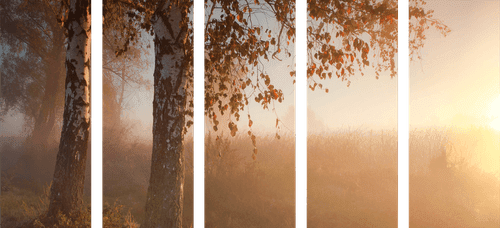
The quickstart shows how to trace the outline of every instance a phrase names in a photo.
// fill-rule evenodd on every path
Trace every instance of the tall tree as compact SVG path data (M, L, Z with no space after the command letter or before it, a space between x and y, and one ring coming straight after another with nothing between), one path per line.
M60 20L64 25L67 42L66 59L65 103L64 107L63 125L52 186L50 192L50 201L47 218L55 218L59 212L67 215L81 208L83 201L83 189L85 178L85 170L90 123L90 97L89 90L90 82L91 28L91 0L63 0L59 10ZM137 42L127 42L127 48L116 52L116 56L123 56L124 52L131 49L124 57L138 58L141 53L137 49L131 48ZM139 84L144 84L144 80L133 76L126 79L130 81L134 81ZM108 32L114 29L106 28ZM120 34L121 37L127 34Z
M6 81L11 83L3 86L8 86L12 92L10 97L3 96L7 107L21 108L35 122L31 139L28 143L34 148L40 145L44 145L55 122L59 96L64 97L64 113L62 130L50 198L48 217L53 218L60 212L64 214L69 214L80 208L82 201L90 121L89 117L90 31L90 1L26 0L28 1L8 0L2 2L2 12L1 16L2 28L6 28L2 38L9 47L9 55L16 57L3 62L11 75ZM67 91L62 90L60 82L64 71L62 64L66 64L66 82L61 84ZM14 82L21 82L17 86Z
M31 137L29 144L38 147L45 145L58 117L57 113L63 106L62 96L58 96L63 87L64 41L64 30L58 21L55 9L60 7L60 1L47 1L31 0L25 1L7 0L2 2L2 16L0 20L3 31L1 39L8 48L9 52L2 64L3 74L9 75L9 80L6 80L2 87L6 92L2 98L4 102L3 113L15 107L24 114L29 122L34 122ZM27 72L23 67L34 70Z
M53 0L44 1L38 0L1 0L0 25L2 32L0 38L2 45L5 50L0 70L4 78L2 86L2 95L0 99L0 115L4 115L10 111L22 113L25 121L24 126L30 131L25 143L25 149L11 171L19 176L31 178L35 181L49 181L53 171L49 167L53 165L47 162L50 157L55 156L49 148L55 144L59 138L57 131L62 121L64 101L64 80L65 40L64 29L58 20L57 9L62 5L61 1Z
M153 132L154 136L150 184L147 197L145 227L181 227L184 172L183 134L192 123L184 117L192 115L192 87L192 32L188 18L193 2L188 0L166 1L159 2L155 1L108 0L104 2L105 29L118 28L107 23L120 16L117 12L127 10L126 23L119 28L125 38L117 55L127 50L127 46L132 44L138 35L138 30L144 29L154 35L155 51L154 93L153 110L154 117ZM245 1L213 0L204 2L208 16L205 26L206 73L205 84L205 115L211 119L216 131L219 122L216 113L227 113L238 121L242 110L248 105L252 98L266 110L273 101L281 102L284 98L282 91L272 84L271 77L267 74L262 61L278 61L291 55L287 48L295 42L295 2L283 0ZM387 70L395 77L396 71L394 57L397 51L397 0L378 1L374 0L350 1L339 0L331 1L321 1L309 0L310 21L314 23L308 27L308 51L309 61L308 76L311 90L322 86L314 80L330 78L334 75L345 80L356 72L353 64L357 64L359 70L370 65L368 54L372 51L378 61L374 66L377 73ZM258 22L265 18L272 20L277 26L275 32ZM234 121L229 121L228 126L233 137L238 130ZM249 134L255 146L256 137L250 130ZM295 77L295 72L290 72L291 77ZM249 127L253 123L249 116ZM248 77L240 77L244 73Z
M50 218L55 218L58 213L70 214L80 209L83 202L83 190L85 175L85 167L87 156L87 148L89 136L90 118L90 96L89 92L90 80L90 47L91 27L90 0L70 0L67 5L67 10L62 14L68 17L64 21L64 25L67 32L66 73L65 104L64 109L63 126L52 186L50 192L50 200L49 209L47 215Z
M149 53L146 47L149 43L146 39L140 38L135 45L129 47L127 51L116 57L117 50L116 43L120 42L123 38L116 30L105 30L103 36L103 99L103 118L104 128L111 127L118 127L121 123L120 115L122 110L129 108L126 101L127 97L131 95L135 90L144 89L150 90L150 81L143 78L142 72L147 71L149 66L153 64L148 62Z
M151 21L155 36L154 40L155 48L154 92L153 111L153 147L150 182L147 195L145 227L182 227L182 216L184 173L184 161L183 140L185 132L186 101L188 94L186 90L188 80L192 80L191 67L192 47L188 41L188 10L192 3L187 3L167 1L159 4L154 13Z

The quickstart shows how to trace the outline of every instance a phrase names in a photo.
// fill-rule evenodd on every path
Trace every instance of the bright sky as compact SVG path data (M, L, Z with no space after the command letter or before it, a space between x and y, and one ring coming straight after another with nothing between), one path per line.
M412 62L410 66L410 127L453 126L467 127L471 124L492 125L500 121L500 84L499 63L500 41L499 28L500 2L479 0L471 1L438 1L428 0L427 8L435 10L434 16L450 27L451 32L446 38L434 31L428 32L424 49L422 50L423 60ZM363 77L359 74L351 78L352 84L347 88L346 83L336 79L323 81L324 86L330 90L329 94L319 90L308 92L309 117L314 116L316 120L309 122L309 131L336 130L340 128L347 129L397 129L397 83L398 77L391 79L388 73L383 74L376 80L372 69L366 69ZM293 58L287 61L266 63L266 70L278 88L283 89L286 98L283 104L276 103L276 113L263 109L252 101L249 110L254 122L253 131L274 134L276 115L285 122L286 127L293 129L294 87L289 73L293 66ZM152 139L152 91L140 90L128 99L133 108L127 110L123 115L137 122L136 133L146 139ZM238 125L239 134L246 134L248 122L245 109ZM144 77L152 80L153 68L144 72ZM281 134L291 133L283 127ZM154 54L150 56L153 62Z
M421 127L451 125L465 127L474 124L483 124L488 125L492 120L488 118L499 117L499 106L494 107L493 102L500 94L499 55L500 47L499 25L500 6L498 1L488 1L477 0L473 1L428 1L427 8L435 10L435 18L441 19L443 23L450 27L451 33L445 38L435 31L427 34L426 45L422 51L423 60L412 62L410 66L410 123L412 127Z
M435 10L435 17L441 19L443 23L450 27L451 33L445 38L436 32L428 33L425 47L422 51L424 60L411 63L410 68L410 128L428 128L432 126L438 126L453 127L456 131L449 141L457 150L467 154L470 162L489 172L499 172L500 138L500 73L499 69L500 57L500 19L500 2L479 0L447 1L428 0L427 8ZM490 130L477 130L479 126L490 126L498 130L497 132Z
M472 124L490 126L500 131L500 1L476 0L447 1L427 0L427 7L435 11L434 16L439 19L451 29L451 33L446 37L435 31L428 31L425 46L422 51L423 60L410 63L410 124L412 128L443 126L468 127ZM320 90L308 92L309 117L315 117L314 121L309 120L309 131L336 130L340 128L361 129L397 129L397 77L392 79L386 72L377 81L371 69L366 69L364 77L358 74L351 78L352 84L347 88L346 83L336 79L323 81L323 86L329 89L329 93ZM264 110L254 102L250 102L249 110L254 122L253 129L257 134L263 132L274 134L276 116L285 122L280 133L285 134L293 133L285 128L293 129L294 89L293 79L288 75L294 66L293 52L292 57L282 62L274 61L265 64L266 71L271 77L274 84L285 93L284 103L275 103L275 111ZM146 140L152 140L152 110L153 90L132 90L127 98L128 108L122 115L135 123L134 134ZM0 129L10 129L1 133L16 134L22 132L23 120L21 115L7 116L5 122L0 123ZM494 156L498 151L498 142L493 139L477 145L478 152L490 149L493 153L482 158ZM248 122L245 109L238 125L239 133L246 135ZM144 71L143 77L153 82L153 63L149 69ZM489 167L498 170L498 163L492 163ZM154 54L150 54L149 61L154 62Z
M492 120L487 118L500 117L498 105L493 105L493 101L500 98L499 49L499 1L468 1L428 1L427 7L435 10L435 17L440 19L451 28L452 32L446 38L433 31L427 34L426 46L423 50L423 61L411 62L410 119L412 127L439 125L446 125L452 123L474 123L487 121L492 124L500 122L500 118ZM349 128L376 129L392 129L397 127L397 77L392 79L385 73L378 80L367 70L364 77L357 75L352 78L350 87L346 87L346 83L336 79L328 80L323 83L330 90L329 94L319 90L308 93L309 108L314 114L318 123L324 123L327 129ZM283 120L288 127L293 129L293 123L287 123L294 104L294 86L288 73L293 65L293 58L288 61L273 62L266 65L267 70L278 87L284 90L285 100L282 104L276 103L276 112L264 111L256 104L250 104L250 113L254 120L254 130L274 132L276 115ZM151 138L152 130L152 91L143 90L135 91L127 98L131 108L122 113L125 117L134 120L137 126L136 133L147 138ZM243 114L239 126L240 132L245 132L245 126L249 123ZM153 67L143 73L143 77L152 80ZM309 126L313 132L319 126ZM154 53L149 58L153 61Z

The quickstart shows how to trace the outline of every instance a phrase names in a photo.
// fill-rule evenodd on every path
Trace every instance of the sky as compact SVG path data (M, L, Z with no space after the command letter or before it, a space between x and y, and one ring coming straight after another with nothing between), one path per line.
M500 115L495 113L493 102L500 95L499 56L499 1L473 1L461 0L463 1L428 1L427 7L435 11L434 15L451 28L451 32L446 38L434 31L428 32L425 46L422 51L423 59L419 61L413 61L410 66L410 123L412 127L422 127L455 123L472 123L483 122ZM349 78L352 82L349 88L342 80L334 79L323 81L324 86L329 89L329 93L319 90L308 92L309 116L314 118L309 127L309 131L322 130L335 130L341 128L382 129L397 129L397 77L391 78L386 72L377 80L368 67L363 77L359 74ZM293 79L288 74L293 68L294 58L280 62L276 61L267 63L265 67L272 79L285 95L284 103L275 102L275 111L264 110L253 102L242 114L250 113L254 120L253 130L269 133L275 133L275 121L277 117L283 120L282 133L293 133L287 129L293 129L294 88ZM131 91L126 101L128 108L121 114L126 118L132 120L136 126L134 130L137 135L148 139L152 137L152 107L153 91L144 89ZM239 124L240 132L246 132L248 121L245 114ZM11 117L9 124L15 124L14 128L21 129L21 117ZM152 63L150 68L144 71L143 77L152 81L153 67ZM148 56L153 61L154 53Z
M410 66L410 123L411 127L445 126L450 125L461 127L482 124L488 125L492 118L500 116L498 108L493 105L493 101L500 95L499 55L500 49L499 45L500 41L499 30L500 1L484 1L480 0L464 1L428 1L427 8L435 10L434 16L439 19L452 30L446 38L436 32L427 32L427 39L422 52L423 60L412 62Z
M446 1L428 0L427 8L435 10L434 16L439 19L452 30L446 38L434 31L427 34L427 40L422 52L424 58L420 61L415 61L410 64L410 129L427 129L434 127L452 129L452 134L448 136L449 144L453 146L448 152L462 154L473 164L488 172L493 172L498 174L500 165L500 95L500 73L499 69L500 59L500 2L479 0ZM480 130L492 128L498 130Z
M500 120L500 76L499 71L500 55L500 17L500 2L496 1L470 0L454 1L439 1L429 0L426 8L435 10L434 17L439 19L452 30L445 38L438 31L429 30L426 34L425 46L421 51L423 59L410 62L410 88L401 88L410 90L410 129L443 126L468 127L472 124L477 125L487 125ZM364 76L357 74L350 78L351 82L350 86L338 79L334 79L323 81L324 86L329 89L329 93L319 90L308 92L308 131L312 133L317 132L334 132L340 129L389 130L397 129L397 90L398 76L391 78L388 73L382 73L379 79L375 79L373 69L367 68ZM242 114L242 118L238 124L239 134L246 135L248 121L245 116L247 112L251 113L254 124L252 129L259 134L275 134L275 118L280 118L284 123L281 127L280 134L291 134L294 127L294 86L288 72L293 69L294 58L282 62L274 61L265 64L266 70L275 84L286 94L284 103L275 103L275 111L264 110L254 102ZM122 114L136 123L136 134L145 139L152 139L152 91L141 90L133 92L129 99L130 108ZM144 72L144 77L152 81L152 68ZM212 128L210 124L206 121L206 129ZM488 148L495 145L485 142Z

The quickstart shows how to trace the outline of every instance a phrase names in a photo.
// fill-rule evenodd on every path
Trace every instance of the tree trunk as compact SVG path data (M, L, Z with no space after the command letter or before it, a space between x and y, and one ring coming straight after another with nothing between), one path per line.
M64 48L64 33L53 30L53 35L52 49L46 57L47 66L44 67L46 77L45 80L44 93L38 113L35 119L34 127L30 138L27 144L28 146L22 156L23 159L18 160L25 174L29 175L34 179L44 182L49 181L54 169L47 168L50 166L54 167L54 155L47 149L52 147L51 137L54 138L55 134L55 128L56 120L62 116L58 111L62 103L60 99L64 86L64 66L63 64L65 55L63 54ZM22 167L23 164L28 167L23 168Z
M35 119L34 127L31 136L28 140L26 149L17 165L21 169L24 174L29 176L35 180L44 182L49 181L53 173L54 155L48 148L52 148L53 143L49 138L56 136L51 133L54 131L56 120L60 114L57 111L60 106L60 100L59 95L61 95L64 87L60 82L64 79L64 75L62 62L64 62L63 46L64 40L64 35L63 34L58 44L54 44L53 49L48 56L54 56L46 61L47 65L44 70L46 75L45 82L44 93L38 113Z
M124 103L124 99L125 85L126 84L125 77L126 72L125 67L122 67L122 71L121 69L122 74L121 85L120 94L118 102L118 108L119 106L118 115L119 118L117 118L120 123L121 121L121 111Z
M89 136L90 118L90 96L89 92L90 68L90 0L70 0L68 19L65 24L68 34L68 43L66 57L66 82L65 103L63 120L63 124L53 181L50 194L50 203L48 213L48 218L53 218L60 212L67 215L80 209L83 202L83 194L87 153L87 148Z
M63 103L61 99L64 86L64 67L65 49L64 40L65 42L64 30L56 20L55 16L51 12L43 16L40 23L47 23L46 28L52 35L46 41L51 50L42 53L41 57L44 64L43 68L44 76L43 95L36 114L33 116L34 122L34 126L30 137L26 143L27 146L25 151L17 162L15 169L18 170L18 174L22 176L28 176L34 180L43 182L49 181L54 169L47 169L48 165L55 167L46 159L53 159L53 154L49 154L47 150L50 137L54 137L55 133L54 126L62 114L58 112ZM44 3L37 4L41 11L49 12L50 7Z
M63 77L62 66L61 64L64 57L62 53L63 52L64 34L54 32L53 41L53 49L50 53L51 59L46 61L50 65L45 67L46 80L44 90L44 95L35 123L32 135L32 139L30 143L35 146L45 146L52 131L56 120L57 97L61 88L59 83L61 78Z
M47 57L46 64L43 71L46 75L44 89L44 94L37 114L34 119L34 127L31 135L26 144L26 149L17 162L15 169L18 170L18 174L22 176L28 176L34 180L45 182L50 180L53 170L48 167L50 163L48 159L54 156L47 151L49 139L54 128L57 116L58 100L59 94L62 90L63 85L61 85L59 80L64 77L61 69L64 56L62 53L57 53L63 51L64 34L61 34L62 38L60 42L55 46L48 56L54 56L50 59Z
M155 48L154 92L153 111L154 120L153 127L153 147L150 182L147 195L145 224L145 228L170 227L182 228L184 169L184 147L183 142L185 130L186 89L189 73L187 50L186 40L187 36L187 26L181 26L181 22L185 23L188 19L186 8L172 3L172 1L166 1L157 8L152 19L155 36L154 40Z

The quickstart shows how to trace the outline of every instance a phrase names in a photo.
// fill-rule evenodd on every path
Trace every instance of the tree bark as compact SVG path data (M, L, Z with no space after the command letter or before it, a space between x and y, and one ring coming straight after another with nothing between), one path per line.
M159 5L154 14L152 21L155 36L154 40L155 48L154 92L153 111L154 120L153 127L153 147L150 182L147 195L145 224L143 226L147 228L158 227L182 227L184 171L184 147L183 142L185 130L186 87L190 71L188 65L186 52L187 48L186 42L187 36L187 26L180 25L188 19L184 10L188 10L171 1L166 1Z
M90 68L90 0L70 0L68 18L65 24L68 35L68 40L66 56L66 62L65 103L63 120L63 124L53 181L50 194L50 201L48 213L48 218L53 218L60 212L67 215L79 210L83 202L83 194L87 153L87 148L89 136L90 118L90 96L89 92Z

